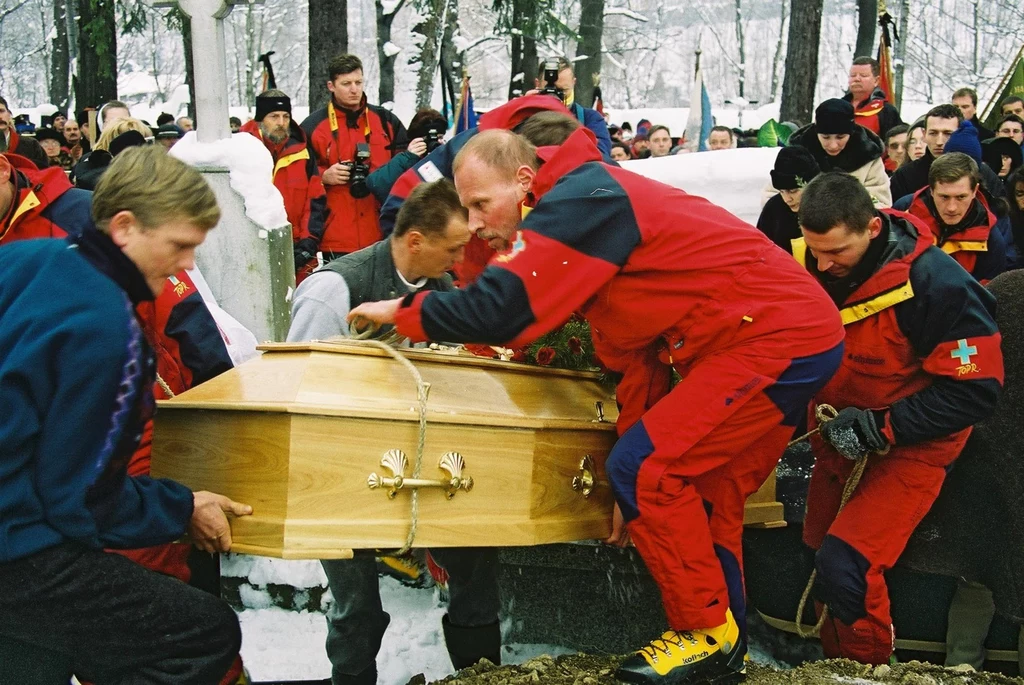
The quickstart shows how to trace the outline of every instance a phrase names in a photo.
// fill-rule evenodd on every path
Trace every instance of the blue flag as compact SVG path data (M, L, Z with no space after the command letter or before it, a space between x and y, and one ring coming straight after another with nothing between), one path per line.
M692 151L707 151L707 141L713 126L713 120L710 100L705 86L703 82L701 69L697 67L694 84L691 93L690 109L686 127L686 145Z
M462 84L460 99L455 118L456 134L477 127L477 118L474 106L469 80L469 76L464 74Z

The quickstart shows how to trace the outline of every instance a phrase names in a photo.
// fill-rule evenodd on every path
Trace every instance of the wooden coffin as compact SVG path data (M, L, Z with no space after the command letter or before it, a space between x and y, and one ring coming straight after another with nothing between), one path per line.
M600 538L609 534L612 499L603 464L615 440L616 402L597 374L552 369L429 350L401 350L429 386L422 465L418 480L413 473L420 433L418 387L412 372L382 349L348 341L263 345L264 355L160 405L154 432L152 474L181 481L192 488L216 491L253 507L254 514L232 521L233 551L294 559L345 558L355 549L395 549L406 544L413 518L412 492L418 492L414 546L517 546ZM782 519L772 480L747 506L755 521Z

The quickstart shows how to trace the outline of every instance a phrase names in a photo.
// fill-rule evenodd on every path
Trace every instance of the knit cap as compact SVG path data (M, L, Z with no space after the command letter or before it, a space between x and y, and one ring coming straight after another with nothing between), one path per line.
M967 154L979 164L983 161L981 144L978 138L978 131L970 121L963 121L955 132L951 134L943 149L943 153L959 152Z
M777 156L774 167L771 172L771 178L773 187L778 190L795 190L804 186L817 176L820 171L818 164L811 153L806 149L800 146L782 147Z
M820 134L835 134L840 135L853 133L854 127L854 107L845 100L834 98L825 101L818 106L815 111L815 131Z

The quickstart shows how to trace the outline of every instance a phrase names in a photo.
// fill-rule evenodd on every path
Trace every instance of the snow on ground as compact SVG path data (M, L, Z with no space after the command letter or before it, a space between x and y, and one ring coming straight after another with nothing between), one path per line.
M318 679L329 679L331 669L325 650L327 628L324 614L317 612L295 612L275 607L266 590L242 585L243 604L262 608L248 608L238 613L243 633L242 656L248 670L255 681ZM452 672L441 629L441 619L446 610L435 590L410 588L389 577L382 577L380 581L382 604L392 618L377 659L380 685L405 685L414 675L423 673L428 681L439 680ZM503 660L507 663L520 663L541 654L561 655L572 650L552 645L511 645L504 647ZM287 578L304 582L310 579L309 568L299 565L289 567L256 563L254 570L261 579L276 583ZM248 562L230 561L232 575Z

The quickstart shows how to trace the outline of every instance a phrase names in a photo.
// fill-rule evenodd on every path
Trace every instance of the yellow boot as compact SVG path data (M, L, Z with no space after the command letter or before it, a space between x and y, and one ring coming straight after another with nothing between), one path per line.
M746 647L741 643L739 627L731 612L727 611L726 624L713 628L684 631L668 631L641 649L622 663L614 676L621 681L646 685L695 685L702 684L727 685L740 682L745 678Z

